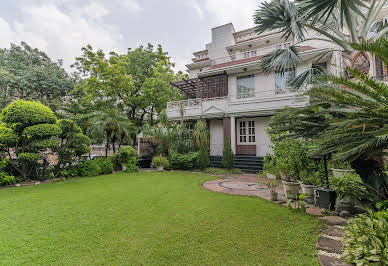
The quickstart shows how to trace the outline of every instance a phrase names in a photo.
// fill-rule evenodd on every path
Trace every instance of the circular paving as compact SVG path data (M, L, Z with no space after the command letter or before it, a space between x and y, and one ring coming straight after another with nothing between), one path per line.
M235 189L247 191L257 191L266 190L269 188L266 185L253 182L246 181L242 180L228 180L217 183L219 186L230 189Z

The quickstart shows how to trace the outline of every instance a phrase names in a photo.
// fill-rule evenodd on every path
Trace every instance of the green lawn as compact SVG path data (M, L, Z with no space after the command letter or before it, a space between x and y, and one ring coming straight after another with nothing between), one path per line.
M153 264L172 265L197 264L216 265L318 265L316 257L315 246L320 225L317 220L305 214L298 214L279 206L255 197L237 196L222 194L202 189L199 185L210 177L184 172L144 172L133 174L118 174L87 178L78 178L62 182L22 188L0 189L0 265L30 264L81 265L97 264L102 265L148 265Z

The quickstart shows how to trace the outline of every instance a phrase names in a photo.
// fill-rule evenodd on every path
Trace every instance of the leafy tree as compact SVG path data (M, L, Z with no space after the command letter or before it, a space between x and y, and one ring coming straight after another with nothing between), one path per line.
M234 166L234 154L232 150L230 142L228 138L225 138L224 143L223 155L222 160L223 167L229 170L233 168Z
M119 141L119 147L130 138L134 136L136 129L127 117L121 112L118 109L112 108L102 111L97 111L92 114L90 132L91 136L98 141L104 140L105 144L106 158L108 155L108 150L110 149L110 145L112 145L113 153L117 152L115 146L116 141Z
M284 0L274 0L262 3L254 15L254 21L257 26L256 29L259 34L269 30L278 30L284 32L283 37L287 39L292 36L296 41L296 43L287 48L275 50L264 57L261 61L260 65L264 72L268 73L275 70L283 73L286 69L295 68L301 61L301 57L299 53L298 47L312 40L327 42L335 47L343 50L342 55L344 55L348 66L353 66L356 53L352 44L360 44L367 40L375 41L388 33L387 19L378 21L378 17L382 9L388 2L387 0L373 0L369 1L357 0L300 0L296 1ZM313 64L311 68L301 73L292 81L292 85L297 88L309 83L313 77L315 73L324 71L317 64ZM325 54L331 51L327 50L315 58L317 63ZM370 35L372 29L375 34ZM364 59L368 60L367 55Z
M27 100L38 100L54 109L59 105L61 101L60 97L64 96L74 88L74 81L62 67L62 61L54 62L43 52L33 48L24 42L19 46L12 44L9 49L0 49L0 107L4 107L9 103L17 98Z
M73 66L76 70L79 76L85 78L85 81L80 84L81 88L89 94L93 95L94 102L98 101L107 102L111 106L122 109L133 123L140 128L146 119L150 125L156 125L157 115L165 109L166 105L170 98L171 88L170 83L176 79L172 70L172 64L167 54L160 45L156 49L150 44L146 47L141 46L134 50L128 49L127 54L119 54L110 52L108 58L102 50L94 51L91 46L82 48L83 55L77 58Z
M60 144L56 151L58 154L58 160L57 167L62 168L68 165L70 165L78 159L79 160L81 156L90 152L90 141L89 137L83 134L81 129L76 123L71 120L67 119L60 119L62 120L57 120L56 124L60 128L62 132L59 136Z
M55 149L58 145L58 141L52 138L57 137L61 134L61 129L56 124L57 118L50 108L45 106L40 103L21 100L17 100L3 109L0 115L0 143L7 153L10 160L16 157L16 162L10 161L12 165L20 174L25 180L34 168L41 157L40 152L49 149ZM15 154L10 153L12 148Z

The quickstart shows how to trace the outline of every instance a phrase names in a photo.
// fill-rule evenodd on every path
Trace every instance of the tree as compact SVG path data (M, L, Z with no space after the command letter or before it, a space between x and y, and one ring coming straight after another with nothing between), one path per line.
M150 125L156 125L158 116L166 107L167 103L170 99L171 87L170 83L176 79L172 70L172 64L167 54L160 45L156 49L150 44L146 47L141 46L134 50L128 49L127 54L119 54L110 52L108 58L102 50L94 51L91 46L82 48L83 55L77 58L73 66L76 70L79 76L85 79L80 86L87 93L93 95L94 101L108 102L110 106L124 110L130 120L140 129L146 119Z
M382 9L388 2L387 0L373 0L369 1L357 0L324 0L320 1L310 0L300 0L296 1L284 0L273 0L269 2L264 2L254 14L254 21L256 25L256 30L259 34L269 30L278 30L284 32L283 37L287 39L292 36L295 39L296 43L287 48L275 50L264 57L261 61L260 65L263 71L267 73L275 70L282 73L287 69L296 67L301 61L298 47L309 41L314 40L326 42L333 45L335 51L342 49L342 53L348 66L355 68L357 65L357 58L362 55L364 62L369 58L364 54L357 53L351 44L360 44L367 40L375 41L388 33L387 19L376 21ZM294 87L299 88L309 83L316 72L324 71L317 64L313 64L311 68L299 74L291 83ZM331 51L327 50L315 58L317 63L325 54ZM370 35L372 29L375 34Z
M230 170L231 169L234 167L234 154L232 150L230 142L228 138L225 138L224 143L223 155L222 160L223 167Z
M17 98L27 100L38 100L54 109L59 105L61 101L60 97L64 96L74 88L74 79L62 68L62 61L54 62L43 52L36 49L32 48L27 44L22 41L21 46L13 45L8 49L0 49L0 107L4 107L9 103Z
M209 131L206 124L202 121L200 120L195 124L194 133L194 137L197 147L199 147L199 153L197 159L197 164L200 168L202 170L209 166L210 162L209 155L209 147L210 139Z
M105 147L106 157L108 157L108 150L110 149L110 145L112 144L113 152L114 154L116 151L115 144L118 140L120 146L124 142L135 135L136 129L134 126L124 114L117 109L113 108L102 111L97 111L92 114L91 119L90 135L98 141L105 140Z
M78 159L79 160L81 156L90 152L90 138L82 133L81 129L74 121L67 119L61 119L56 122L57 126L62 130L61 134L59 135L60 143L59 147L55 150L58 154L58 159L57 168L61 168L70 165Z
M27 179L32 170L36 168L37 161L41 158L40 152L50 149L55 149L58 145L58 141L52 138L61 135L61 130L56 124L56 116L50 108L41 104L42 103L21 100L17 100L3 109L0 115L0 143L10 159L16 158L16 162L10 161L12 165L21 175L23 179ZM15 154L10 153L12 148Z
M290 112L283 112L275 117L269 125L271 133L285 133L287 137L299 138L304 137L315 139L318 145L317 154L334 154L334 160L350 161L352 166L361 177L365 183L378 188L378 193L383 197L388 198L388 178L384 170L383 151L388 148L388 87L387 83L374 79L357 69L347 67L346 71L353 77L352 79L331 75L317 77L317 84L307 94L313 98L312 105L298 110L294 109ZM356 50L368 52L388 64L388 40L380 39L374 42L367 42L351 45ZM293 117L285 126L283 122L291 116Z

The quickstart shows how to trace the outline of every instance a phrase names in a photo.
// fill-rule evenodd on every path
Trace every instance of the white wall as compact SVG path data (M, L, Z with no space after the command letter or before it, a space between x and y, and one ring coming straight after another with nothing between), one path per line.
M223 25L212 29L212 41L211 43L207 45L208 53L209 58L212 59L228 56L228 51L227 53L226 47L231 45L234 44L234 39L233 34L235 31L233 26L230 22L229 24Z

